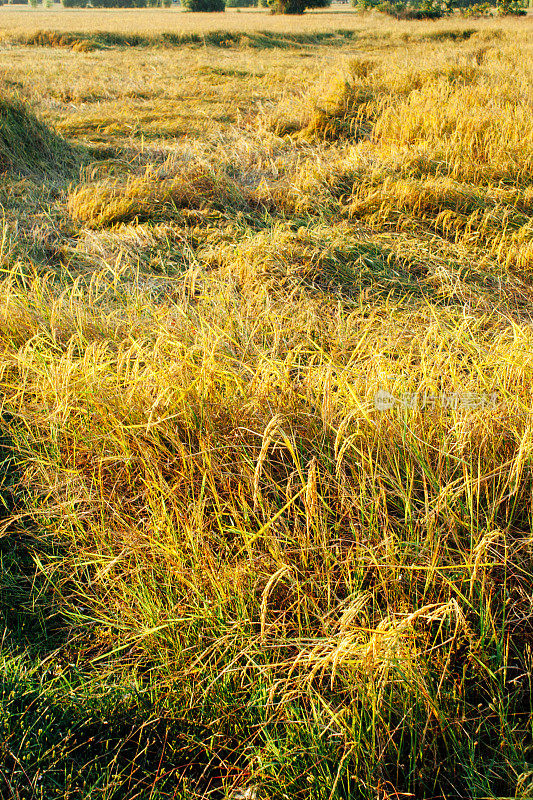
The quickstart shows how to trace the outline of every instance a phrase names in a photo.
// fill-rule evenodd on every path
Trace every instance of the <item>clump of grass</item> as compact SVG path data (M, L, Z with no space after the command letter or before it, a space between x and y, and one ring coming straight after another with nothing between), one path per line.
M182 164L177 175L169 174L168 164L156 170L148 167L143 175L128 176L125 181L110 180L78 186L71 191L68 202L68 210L73 218L92 228L100 228L133 221L162 220L175 216L179 209L186 209L223 211L229 208L246 208L252 199L252 195L247 196L245 190L223 173L215 171L207 165Z
M314 291L355 299L363 292L370 291L375 295L406 295L413 292L419 296L424 287L417 281L424 277L424 267L397 259L389 249L370 240L350 226L332 228L327 226L301 227L296 230L282 223L259 233L255 232L239 238L238 244L227 233L221 243L201 248L197 256L209 269L217 268L219 277L227 276L251 297L263 292L276 296L294 295L295 290Z
M315 105L309 121L299 135L304 138L317 137L334 140L344 137L355 139L370 132L371 122L378 114L377 93L372 81L367 78L372 70L372 62L357 62L351 62L349 76L337 76L326 92L322 93L319 100Z
M309 94L296 113L282 100L278 107L262 117L260 123L279 135L296 134L299 139L320 139L334 141L343 138L357 139L372 129L368 124L378 114L380 89L371 75L376 63L370 59L352 59L347 63L345 68L331 74L321 81L319 86Z
M441 41L451 41L455 42L469 39L477 33L476 28L467 28L465 29L447 29L429 32L425 36L428 40Z
M113 277L107 269L76 297L58 296L40 279L19 290L10 278L2 287L2 359L13 370L1 385L19 424L17 444L24 457L24 483L34 491L28 511L42 542L54 541L62 556L39 555L39 568L54 584L56 598L94 663L123 671L134 658L136 669L155 683L184 723L206 725L217 744L231 742L235 778L270 791L277 787L295 797L308 797L310 775L318 797L374 794L385 785L418 794L514 792L527 769L529 636L530 612L528 599L530 478L527 421L522 413L531 368L529 327L508 326L502 318L464 318L462 309L440 313L392 306L344 311L335 299L273 303L272 297L239 298L229 280L214 281L192 307L169 303L163 308L113 294ZM489 409L461 404L382 413L372 405L372 395L385 386L394 394L417 392L432 397L498 393Z
M374 227L391 226L399 230L411 229L418 224L425 225L456 242L465 236L470 243L486 244L501 236L520 229L529 224L528 194L484 189L459 183L448 178L427 178L423 180L400 178L389 175L381 181L363 181L354 187L347 209L350 217L364 219Z
M373 131L374 138L381 145L429 147L433 150L435 160L443 164L442 169L453 178L474 182L500 182L509 184L528 184L533 173L533 150L531 146L533 126L530 97L521 97L518 85L511 85L500 93L495 93L492 86L451 84L447 81L437 80L427 83L421 91L414 92L398 105L384 110ZM469 107L469 115L464 114L464 107Z
M102 265L119 260L121 267L121 280L144 281L145 285L163 286L168 285L164 279L161 285L157 276L168 277L184 272L194 262L197 238L191 231L190 218L182 229L171 223L152 223L148 225L133 224L121 226L120 232L112 229L86 230L79 236L74 246L65 249L64 254L69 269L84 272L94 270L95 261Z
M64 177L79 167L82 160L81 151L75 148L37 118L21 101L3 97L0 101L0 172L22 175L45 174L50 177L57 175Z
M35 46L59 48L69 48L76 52L89 52L93 50L100 49L99 43L90 37L85 37L81 34L71 33L61 33L57 31L39 30L35 32L24 36L18 40L26 46Z

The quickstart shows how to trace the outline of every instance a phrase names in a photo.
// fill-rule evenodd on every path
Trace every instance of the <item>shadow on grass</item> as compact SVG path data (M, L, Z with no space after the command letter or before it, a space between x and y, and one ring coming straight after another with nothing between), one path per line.
M95 796L124 800L128 798L191 798L208 789L214 797L227 776L233 749L221 744L214 751L208 746L211 736L209 724L186 720L174 704L172 713L161 711L150 682L132 670L126 674L114 673L112 664L101 670L81 660L67 623L55 601L55 592L34 562L50 554L42 551L48 547L34 531L25 529L20 520L27 498L21 490L16 445L10 416L4 412L0 437L0 482L1 520L5 534L0 540L0 788L1 798L83 798Z
M290 49L316 45L332 45L337 46L360 39L362 35L359 31L339 29L335 31L320 31L305 33L283 33L270 31L236 32L221 30L203 33L169 32L150 35L108 32L83 33L79 32L63 33L55 31L43 30L27 35L19 36L15 42L27 46L39 46L68 48L83 52L94 50L116 48L143 48L154 47L173 48L187 45L210 46L219 48Z
M32 664L26 656L6 654L2 659L0 674L0 725L3 755L0 770L0 797L37 797L45 799L103 797L124 800L128 798L191 798L208 789L216 790L227 770L224 766L227 748L221 747L216 758L202 742L210 740L207 726L164 717L156 713L148 694L134 684L115 684L95 677L89 682L86 674L70 665L63 668L57 663L37 662Z

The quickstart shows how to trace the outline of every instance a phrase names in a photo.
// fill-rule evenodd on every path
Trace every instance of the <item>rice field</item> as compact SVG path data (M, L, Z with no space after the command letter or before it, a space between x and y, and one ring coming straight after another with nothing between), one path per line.
M290 20L243 9L214 16L165 11L68 11L1 7L0 200L1 566L0 797L21 800L164 800L348 800L529 798L533 796L532 680L533 80L533 18L396 22L375 13L318 11Z

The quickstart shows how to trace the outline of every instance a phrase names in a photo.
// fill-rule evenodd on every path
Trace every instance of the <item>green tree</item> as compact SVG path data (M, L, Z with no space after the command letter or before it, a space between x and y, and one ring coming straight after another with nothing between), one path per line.
M221 12L225 11L225 0L181 0L183 6L187 11L200 12Z
M269 5L273 13L278 14L303 14L307 8L317 8L326 7L331 4L331 0L269 0Z

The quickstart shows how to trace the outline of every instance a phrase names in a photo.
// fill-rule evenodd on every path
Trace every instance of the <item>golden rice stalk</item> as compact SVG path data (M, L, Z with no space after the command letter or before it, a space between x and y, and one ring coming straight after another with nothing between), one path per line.
M283 564L269 579L262 594L260 614L261 630L260 636L262 641L264 640L266 631L266 618L269 596L272 589L281 578L291 573L292 569L289 565Z
M310 523L316 516L318 508L317 479L317 461L315 457L313 457L309 466L307 477L307 481L305 495L305 506L307 518L307 522L308 528Z
M486 556L487 551L491 544L503 537L505 542L505 535L501 530L498 529L485 533L475 547L473 553L475 557L469 585L469 598L472 598L475 584L478 578L482 565L483 560Z
M253 498L254 510L257 510L262 497L260 490L260 480L264 463L266 459L269 447L279 426L283 420L283 415L277 413L270 421L266 427L263 435L261 448L254 472L253 489Z

